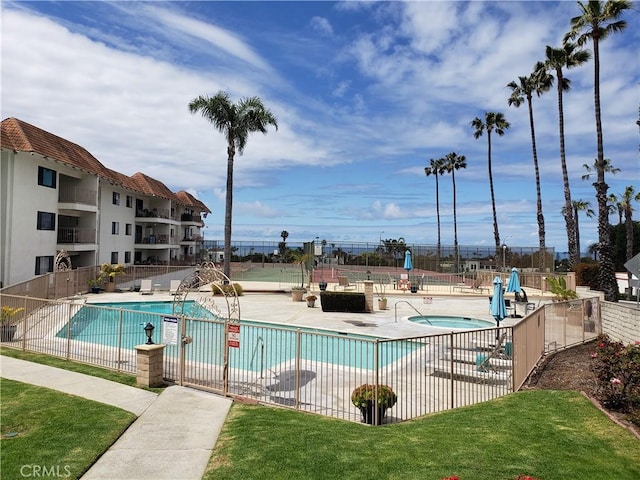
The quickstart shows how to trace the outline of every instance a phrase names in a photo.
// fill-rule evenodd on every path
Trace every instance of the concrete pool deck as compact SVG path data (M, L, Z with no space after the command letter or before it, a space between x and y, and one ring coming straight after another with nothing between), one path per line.
M276 283L239 281L245 292L239 299L240 317L244 320L259 321L311 328L319 328L342 332L362 334L387 338L397 338L442 333L452 330L431 327L406 320L409 316L426 315L455 316L494 321L489 309L489 294L439 294L433 286L427 291L420 291L413 293L394 290L384 293L388 300L387 309L383 311L378 309L376 297L374 294L374 313L357 313L323 312L318 299L314 308L308 308L305 301L297 302L292 301L291 294ZM87 303L131 302L171 302L174 298L168 291L157 290L151 295L142 295L130 292L90 294L84 296ZM538 306L552 301L551 295L527 288L529 302ZM209 291L189 292L187 301L210 295ZM507 317L501 322L501 326L514 324L519 318ZM525 305L518 305L516 313L520 315L524 314ZM320 291L316 286L308 290L318 296ZM513 294L506 294L508 298Z

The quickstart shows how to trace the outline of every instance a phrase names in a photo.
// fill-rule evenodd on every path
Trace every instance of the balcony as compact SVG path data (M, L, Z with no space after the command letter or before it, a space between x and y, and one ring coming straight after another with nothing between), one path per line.
M89 228L67 227L59 227L57 233L57 244L96 244L96 229Z
M67 204L66 206L60 205L60 208L65 209L86 210L95 211L97 207L97 191L74 186L67 186L61 185L59 189L58 198L58 204Z

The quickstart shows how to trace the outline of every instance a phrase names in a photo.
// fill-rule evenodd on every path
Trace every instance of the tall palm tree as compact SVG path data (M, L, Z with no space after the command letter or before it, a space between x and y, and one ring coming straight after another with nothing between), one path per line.
M189 102L189 109L192 114L200 112L217 130L225 135L227 142L227 169L225 219L224 246L224 258L223 271L226 276L230 278L231 241L232 225L233 182L233 169L236 150L241 156L246 145L249 133L258 131L263 133L267 132L267 125L273 125L277 131L278 127L276 117L266 108L258 97L242 98L237 103L233 103L226 92L220 91L214 97L200 96Z
M456 198L456 194L455 171L466 168L466 157L463 155L459 155L454 152L451 152L445 156L445 169L447 173L451 173L452 177L453 191L453 213L454 235L454 259L456 266L456 273L459 273L459 251L457 231L457 221Z
M548 72L554 72L556 77L558 100L559 133L560 141L560 155L564 188L565 205L563 211L567 232L569 255L569 264L572 265L579 261L579 253L577 250L575 235L575 221L573 217L571 195L566 163L566 158L564 128L563 99L563 92L570 89L571 81L563 76L563 68L572 68L580 65L588 61L590 55L587 51L578 49L573 43L565 42L562 48L554 48L546 46L545 56L546 56L544 64Z
M546 254L545 225L542 207L541 186L537 154L532 99L534 92L538 96L550 89L552 85L552 77L546 72L542 63L538 62L534 68L534 72L529 76L518 76L519 83L512 81L507 86L512 92L508 100L508 106L520 107L526 98L528 107L532 150L536 184L537 202L537 214L540 257L540 271L545 271L546 265Z
M438 177L445 172L445 160L441 158L439 159L430 159L430 166L424 168L424 170L427 177L432 175L435 177L436 189L436 200L437 222L437 240L436 263L436 272L439 269L441 252L441 231L440 222L439 199L439 186Z
M599 288L605 292L605 299L609 301L617 301L618 289L612 252L608 218L607 195L608 186L605 181L605 165L601 119L600 98L600 58L599 45L601 40L605 40L611 33L616 33L626 29L626 21L619 19L625 11L631 8L631 2L624 0L608 0L604 2L600 1L577 2L582 14L571 19L571 30L565 35L564 42L575 41L578 46L582 46L591 40L593 44L594 72L594 104L597 140L597 159L596 163L597 179L594 184L598 206L598 232L600 248L600 267L598 277Z
M487 160L488 158L488 170L492 207L496 259L500 259L500 236L498 228L493 181L492 170L491 143L491 134L494 130L500 136L504 135L505 131L510 128L510 124L501 112L485 112L485 121L483 122L479 117L475 117L470 124L474 129L474 138L479 138L486 131L487 135L488 147ZM502 270L503 265L500 265L500 270Z
M633 228L632 213L633 211L632 202L636 202L640 201L640 192L636 193L633 186L627 186L623 194L621 195L620 204L624 212L626 235L626 260L630 260L633 256L634 232ZM631 284L631 278L632 274L628 270L628 275L629 287Z
M576 235L576 243L579 256L581 251L580 246L579 218L578 213L583 210L588 218L592 218L596 214L591 207L591 203L588 201L581 200L573 200L572 203L574 217L575 221Z

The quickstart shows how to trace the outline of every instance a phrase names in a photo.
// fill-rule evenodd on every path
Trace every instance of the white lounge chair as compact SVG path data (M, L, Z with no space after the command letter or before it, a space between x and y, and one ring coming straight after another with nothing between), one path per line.
M170 283L170 293L171 295L175 295L181 283L181 280L171 280Z
M152 287L152 280L148 279L143 279L145 280L141 280L140 292L138 292L142 295L149 295L153 294Z

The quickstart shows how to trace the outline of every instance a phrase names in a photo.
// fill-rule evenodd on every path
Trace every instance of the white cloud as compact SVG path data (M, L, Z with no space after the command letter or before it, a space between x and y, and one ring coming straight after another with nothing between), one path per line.
M311 27L322 34L328 36L333 36L334 32L332 27L330 23L326 18L318 16L313 16L310 22Z

